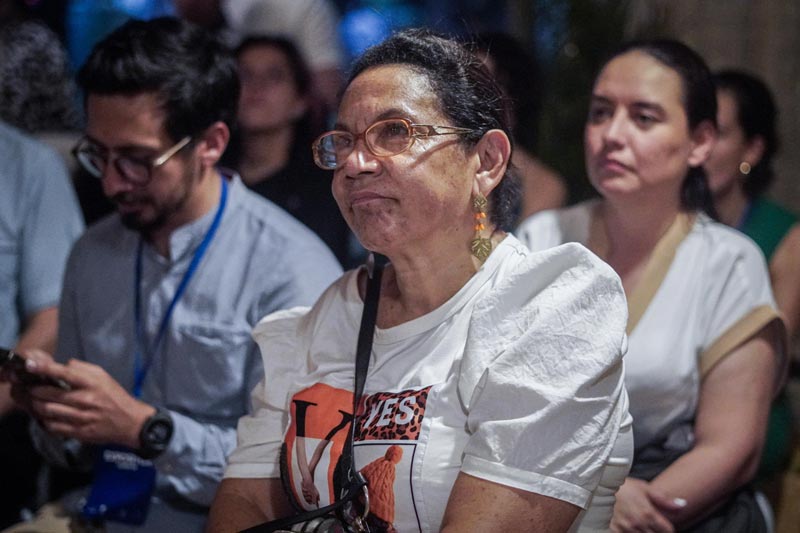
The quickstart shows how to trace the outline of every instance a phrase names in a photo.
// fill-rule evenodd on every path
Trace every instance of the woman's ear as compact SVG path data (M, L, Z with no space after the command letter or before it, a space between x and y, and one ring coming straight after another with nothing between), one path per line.
M700 166L705 163L712 150L717 138L717 128L711 120L705 120L695 127L691 134L692 141L693 145L689 155L688 162L689 166L694 167Z
M751 167L755 167L762 159L766 146L764 138L759 135L757 135L747 142L747 147L744 153L743 160L751 165Z
M498 129L494 129L485 133L481 139L475 147L475 153L478 159L478 166L475 176L475 192L488 196L504 176L510 161L511 151L511 143L506 133Z
M230 138L230 132L225 122L217 121L207 128L198 140L196 152L201 164L205 168L215 166L224 153Z

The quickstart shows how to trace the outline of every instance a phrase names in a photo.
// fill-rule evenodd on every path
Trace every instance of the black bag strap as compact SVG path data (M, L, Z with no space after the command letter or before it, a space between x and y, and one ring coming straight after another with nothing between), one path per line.
M382 273L387 260L385 256L373 253L368 257L367 266L368 280L357 343L356 354L353 403L353 415L347 440L340 460L344 466L344 477L346 489L343 495L331 504L312 511L308 511L288 517L267 522L244 530L239 533L272 533L276 531L290 529L292 525L314 519L334 512L339 513L346 504L352 501L365 489L366 481L354 466L354 446L356 418L366 379L372 348L380 293Z

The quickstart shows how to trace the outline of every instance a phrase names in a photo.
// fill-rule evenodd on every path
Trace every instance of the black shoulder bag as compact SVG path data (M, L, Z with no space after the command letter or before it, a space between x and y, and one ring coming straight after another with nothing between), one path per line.
M354 452L353 445L355 436L356 416L363 391L370 359L375 328L383 267L387 261L385 257L377 254L371 254L367 264L368 280L357 344L355 368L355 379L353 401L353 417L348 436L340 461L341 470L343 474L341 495L334 503L318 509L301 513L290 517L274 520L246 529L240 533L269 533L292 532L327 533L369 533L366 518L369 512L369 499L366 481L354 466ZM363 493L363 511L356 514L353 504L359 495Z

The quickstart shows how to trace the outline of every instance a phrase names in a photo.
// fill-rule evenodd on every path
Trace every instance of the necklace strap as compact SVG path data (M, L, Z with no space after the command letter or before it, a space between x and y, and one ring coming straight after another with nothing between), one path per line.
M383 269L388 260L385 256L372 253L366 262L368 278L363 311L359 331L356 352L353 403L353 413L347 440L343 449L341 457L343 487L341 495L333 503L315 510L261 524L245 530L240 533L266 533L290 530L292 525L311 520L334 512L344 521L343 511L345 506L361 494L365 496L365 508L361 516L356 519L355 531L366 531L364 522L369 509L369 499L364 478L354 467L354 443L358 412L369 366L375 330Z

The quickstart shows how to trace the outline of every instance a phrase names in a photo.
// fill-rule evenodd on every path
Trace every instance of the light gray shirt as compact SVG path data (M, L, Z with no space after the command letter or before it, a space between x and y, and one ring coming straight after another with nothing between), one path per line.
M275 205L246 189L237 176L229 184L228 202L217 231L184 294L175 307L160 349L156 352L142 389L142 401L169 409L176 427L168 449L154 461L158 473L156 496L172 508L192 504L202 507L210 505L228 457L236 444L236 420L248 411L250 391L263 375L260 355L250 333L254 325L265 315L276 310L313 303L321 293L342 271L335 257L311 231ZM116 213L92 226L72 250L66 273L62 300L57 358L63 362L73 356L99 365L131 392L134 379L134 270L140 234L125 228ZM169 260L145 243L143 250L142 286L142 314L146 337L151 342L195 251L212 222L216 208L203 217L175 231L170 238ZM174 532L194 529L162 508L152 510L143 530Z
M58 304L64 267L70 249L83 230L83 219L64 164L55 151L0 122L0 250L0 346L11 347L16 343L24 320L35 313Z

